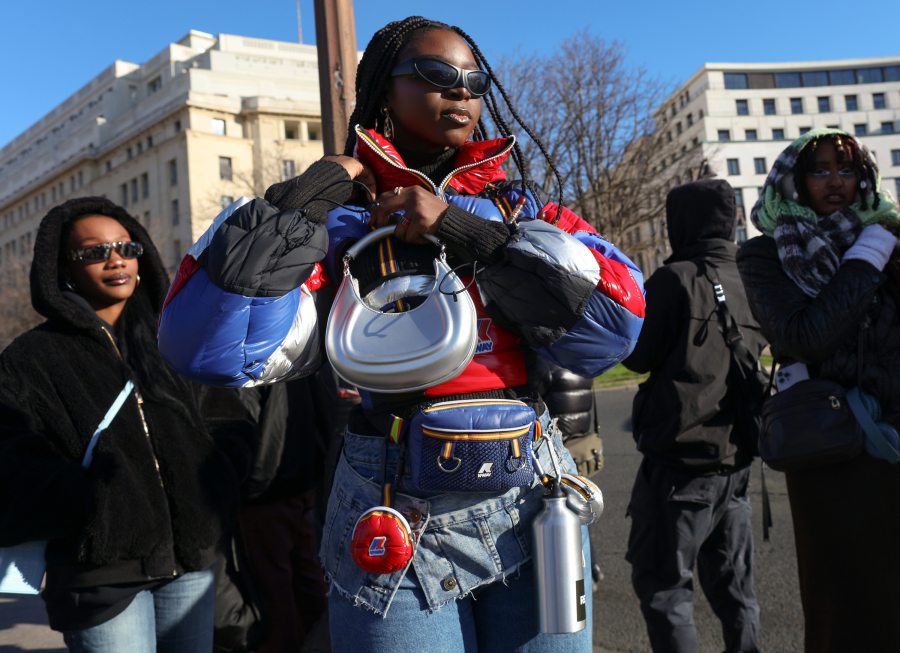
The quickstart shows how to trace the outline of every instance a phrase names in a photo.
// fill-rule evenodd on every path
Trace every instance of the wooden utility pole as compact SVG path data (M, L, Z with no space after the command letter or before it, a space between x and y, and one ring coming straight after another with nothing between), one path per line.
M355 82L357 66L357 54L354 13L352 0L314 0L315 19L321 103L323 146L326 154L342 154L347 137L348 122L355 104Z

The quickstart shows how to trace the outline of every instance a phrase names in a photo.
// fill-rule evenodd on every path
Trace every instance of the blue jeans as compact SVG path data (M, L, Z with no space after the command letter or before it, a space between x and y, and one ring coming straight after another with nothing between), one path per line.
M327 513L320 556L331 584L328 612L334 653L403 653L407 651L439 651L443 653L557 653L591 653L592 611L588 601L586 629L569 635L543 635L538 632L535 579L531 561L531 523L542 507L543 487L536 477L531 485L512 489L502 494L438 494L419 491L405 485L399 489L393 507L416 518L409 524L418 534L415 556L405 570L385 575L370 575L357 568L349 553L349 542L356 520L367 509L382 504L379 477L381 439L347 433ZM554 471L548 449L552 446L565 472L576 473L573 461L561 443L559 433L546 414L541 419L545 439L536 456L545 472ZM590 553L586 527L581 529L587 576L590 572ZM399 449L392 443L388 449L388 469L392 469Z
M125 611L109 621L85 630L64 632L64 641L72 653L211 653L213 648L214 601L214 567L203 571L187 573L175 580L155 590L139 592Z

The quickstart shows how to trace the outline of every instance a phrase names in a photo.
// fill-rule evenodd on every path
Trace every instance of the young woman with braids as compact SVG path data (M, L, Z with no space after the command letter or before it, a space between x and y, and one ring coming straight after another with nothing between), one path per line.
M868 150L844 131L818 128L792 143L777 159L750 217L764 235L747 242L738 253L737 261L751 308L772 348L776 362L783 367L794 363L810 376L836 381L847 389L857 387L869 396L867 407L881 430L896 441L900 424L900 264L896 249L900 215L893 197L881 190L878 169ZM867 436L865 452L848 462L786 473L798 558L800 588L806 623L805 651L820 653L856 650L896 652L900 636L900 554L900 467L882 456Z
M390 426L438 402L473 399L476 405L519 402L533 409L545 438L534 456L545 471L554 472L551 450L565 472L576 472L540 397L528 390L526 362L540 355L583 376L593 378L614 366L631 352L642 324L644 307L641 272L596 231L526 179L526 163L499 109L503 101L520 128L541 144L518 117L505 92L475 43L461 29L415 17L387 25L372 38L359 65L356 84L357 102L344 155L325 157L297 178L270 187L264 200L241 199L220 215L182 263L160 321L160 347L164 357L186 376L219 385L246 385L283 380L316 368L316 308L328 310L325 291L337 284L343 252L372 228L396 224L394 236L363 251L349 266L368 304L400 312L420 305L434 286L434 247L422 245L424 235L434 235L447 247L451 266L462 265L462 276L476 276L468 291L479 313L478 346L473 360L459 376L422 392L388 393L362 392L362 405L351 413L328 507L320 556L332 587L329 606L334 651L591 651L591 604L587 593L587 629L567 635L539 634L530 524L541 508L544 489L537 475L528 470L529 482L505 491L461 494L422 491L403 475L392 504L410 528L415 551L410 562L394 573L369 574L356 565L350 551L354 526L364 512L382 503L382 443L390 471L402 453ZM522 180L506 180L500 164L511 154ZM377 194L374 203L358 192L351 201L351 178ZM490 140L482 117L485 106L500 137Z

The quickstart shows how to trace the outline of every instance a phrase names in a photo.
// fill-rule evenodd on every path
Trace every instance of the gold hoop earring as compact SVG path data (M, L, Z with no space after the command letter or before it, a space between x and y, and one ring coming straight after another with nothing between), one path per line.
M135 287L137 287L139 286L141 282L141 278L139 274L137 275L136 276L136 282Z
M392 122L386 108L382 108L381 113L385 116L384 120L383 135L389 142L393 140L394 135L394 131Z

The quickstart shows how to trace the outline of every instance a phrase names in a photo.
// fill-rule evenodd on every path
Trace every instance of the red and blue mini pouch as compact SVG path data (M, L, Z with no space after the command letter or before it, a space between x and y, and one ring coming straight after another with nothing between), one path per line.
M412 417L407 436L408 448L413 484L419 490L460 493L502 492L515 487L528 485L533 481L532 445L542 435L534 409L521 401L497 399L471 399L441 402L419 411Z

